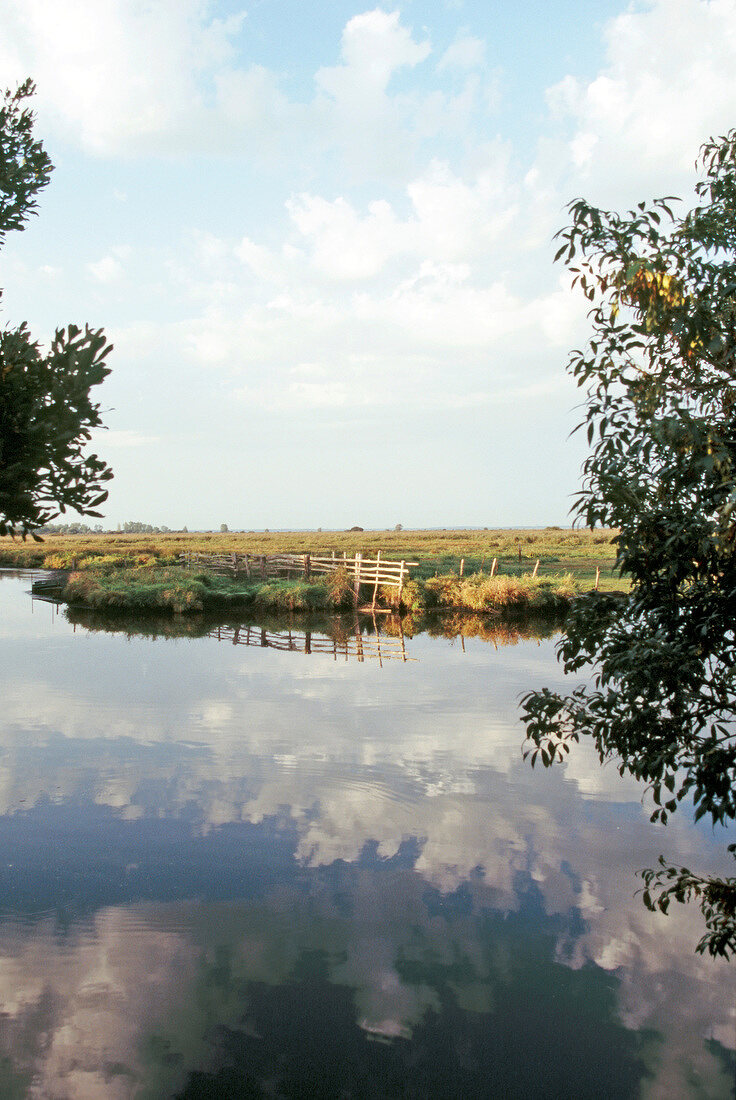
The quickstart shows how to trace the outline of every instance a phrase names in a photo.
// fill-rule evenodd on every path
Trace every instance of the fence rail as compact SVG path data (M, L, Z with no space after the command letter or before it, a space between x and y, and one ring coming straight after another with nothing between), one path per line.
M373 585L372 608L375 609L378 589L384 587L395 589L394 603L399 604L405 582L409 579L409 570L419 563L384 559L379 550L374 558L364 557L360 552L349 558L346 554L292 554L260 555L234 551L229 553L207 554L187 550L180 553L179 560L187 568L203 568L235 576L240 573L251 579L287 578L300 577L307 579L319 574L327 574L342 567L353 581L354 601L357 607L361 585Z
M276 631L254 626L218 627L208 633L208 637L233 644L261 648L269 648L285 651L329 655L336 661L340 658L346 661L351 658L361 662L376 658L381 666L384 660L400 660L404 662L417 660L406 655L404 635L363 634L357 626L355 633L338 640L328 635L305 631Z

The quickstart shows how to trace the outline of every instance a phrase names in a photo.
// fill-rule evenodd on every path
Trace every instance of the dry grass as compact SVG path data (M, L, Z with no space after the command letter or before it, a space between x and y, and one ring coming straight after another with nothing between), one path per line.
M458 573L463 558L465 575L489 571L495 556L501 575L529 574L538 558L542 577L569 573L580 585L589 586L594 582L596 566L601 567L601 589L627 587L612 571L615 558L615 532L608 530L591 531L551 528L541 530L488 530L325 532L279 532L177 533L129 535L116 533L70 536L49 536L41 543L0 538L0 565L8 566L114 570L126 566L139 565L153 567L174 564L183 550L215 553L236 550L253 553L303 552L328 552L373 555L379 548L387 559L419 561L413 575L426 580L437 574Z
M407 607L414 610L455 609L501 613L550 612L564 608L578 590L570 574L554 577L534 576L488 576L480 572L463 578L451 574L430 578L426 582L414 581L408 588L405 598Z

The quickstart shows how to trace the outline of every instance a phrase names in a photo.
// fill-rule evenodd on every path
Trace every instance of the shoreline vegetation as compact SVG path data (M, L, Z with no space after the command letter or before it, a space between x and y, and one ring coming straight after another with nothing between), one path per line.
M0 567L57 569L68 573L55 594L68 605L103 610L184 615L233 609L251 609L261 613L337 613L353 606L352 576L341 569L314 580L248 580L244 575L228 576L197 568L185 569L179 563L180 552L216 553L237 550L253 553L315 553L328 547L340 554L381 552L386 558L418 561L402 591L401 613L418 616L435 612L469 612L496 617L563 614L575 596L593 587L597 572L601 591L626 587L613 571L616 532L550 528L542 530L330 532L260 533L207 533L48 535L39 543L0 538ZM379 606L391 603L391 590L379 591ZM495 557L496 576L489 575Z
M324 581L305 582L301 580L274 579L264 582L250 582L206 572L189 571L177 566L163 568L139 566L106 572L91 569L71 573L59 591L59 598L67 604L101 610L169 612L179 614L250 607L260 612L310 613L347 611L353 606L351 578L339 568ZM499 615L550 614L563 612L578 591L570 576L534 577L530 575L517 577L472 574L467 577L445 575L407 582L402 595L401 609L404 613L419 614L438 611L468 611ZM386 607L392 595L379 589L379 607Z

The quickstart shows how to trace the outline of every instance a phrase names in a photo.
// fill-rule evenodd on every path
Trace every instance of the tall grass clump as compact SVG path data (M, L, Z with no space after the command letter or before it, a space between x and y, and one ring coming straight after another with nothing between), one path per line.
M329 597L327 587L323 582L310 583L301 581L274 580L257 585L253 597L254 603L259 609L276 612L282 611L306 613L306 612L322 610L328 605Z
M417 610L465 609L470 611L512 614L522 614L528 611L552 611L562 609L576 593L576 587L570 575L554 577L499 575L493 577L480 573L465 577L449 574L433 577L423 582L412 582L407 593L408 607Z
M329 604L334 609L346 608L352 599L353 591L353 585L352 580L345 566L340 566L326 574L325 584L327 589Z

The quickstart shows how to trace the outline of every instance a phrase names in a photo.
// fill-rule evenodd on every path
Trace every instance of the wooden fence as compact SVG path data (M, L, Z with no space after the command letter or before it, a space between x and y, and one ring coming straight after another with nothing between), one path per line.
M404 585L409 576L409 569L419 563L383 559L379 550L374 558L363 557L360 552L349 558L346 554L294 554L260 555L238 552L211 554L184 551L179 556L180 562L187 568L203 568L235 576L240 573L251 579L287 578L300 577L307 579L343 568L352 580L355 606L358 604L361 585L372 585L372 610L376 610L376 601L379 588L384 587L395 589L394 604L399 605Z
M352 658L360 662L370 659L377 659L382 667L383 660L400 660L405 662L417 659L406 655L404 635L364 634L356 623L355 633L347 635L341 640L322 634L309 631L275 631L255 626L217 627L206 635L219 641L227 641L234 645L242 645L308 654L318 654L331 655L336 662L338 658L346 660Z

